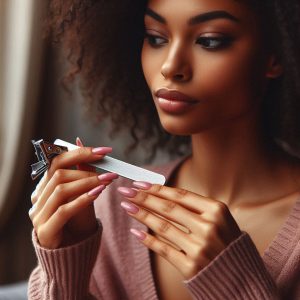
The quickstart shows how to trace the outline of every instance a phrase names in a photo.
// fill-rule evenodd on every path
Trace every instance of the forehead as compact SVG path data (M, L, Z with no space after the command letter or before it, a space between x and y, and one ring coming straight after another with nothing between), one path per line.
M228 12L236 16L241 18L242 20L256 17L253 10L250 8L248 0L149 0L147 6L153 10L167 17L170 16L192 16L196 14L216 10L223 10Z

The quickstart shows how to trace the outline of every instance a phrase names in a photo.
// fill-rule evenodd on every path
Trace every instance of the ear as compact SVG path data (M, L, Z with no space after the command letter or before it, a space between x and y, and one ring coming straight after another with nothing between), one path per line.
M283 67L280 61L277 56L273 54L273 55L270 56L267 64L266 75L265 73L266 78L268 78L273 79L278 77L282 75L283 71Z

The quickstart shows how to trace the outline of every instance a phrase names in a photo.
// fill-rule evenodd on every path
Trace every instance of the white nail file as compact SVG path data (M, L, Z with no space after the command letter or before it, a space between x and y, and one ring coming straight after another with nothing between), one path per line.
M125 162L108 156L106 156L98 162L87 163L90 165L107 171L116 173L122 176L130 179L136 181L144 181L149 182L153 184L157 184L164 185L166 178L162 175L134 165ZM60 146L64 146L68 148L68 150L73 150L79 148L79 146L69 143L60 139L56 139L54 144Z

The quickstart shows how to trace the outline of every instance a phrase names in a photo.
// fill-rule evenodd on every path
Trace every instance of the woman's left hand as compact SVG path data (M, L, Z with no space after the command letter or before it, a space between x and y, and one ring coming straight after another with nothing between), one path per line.
M129 200L120 204L127 212L131 216L151 229L155 235L133 229L130 231L141 240L144 245L163 257L176 267L186 280L191 278L207 265L233 241L241 235L241 231L231 214L227 206L223 203L197 194L183 189L169 187L143 182L134 182L134 189L119 186L118 191ZM184 230L174 225L174 223L183 226Z

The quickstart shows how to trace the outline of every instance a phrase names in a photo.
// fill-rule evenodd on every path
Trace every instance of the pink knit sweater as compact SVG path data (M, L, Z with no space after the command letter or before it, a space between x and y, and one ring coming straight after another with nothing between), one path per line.
M38 265L30 277L28 295L29 299L51 299L60 300L65 299L74 300L78 299L133 300L157 300L158 296L153 277L149 250L144 246L129 232L130 228L134 228L147 231L146 227L127 215L119 205L123 198L116 190L117 185L130 186L131 182L121 177L106 189L95 202L96 215L101 222L97 233L87 239L73 246L52 250L45 249L39 246L35 235L33 232L33 242L38 258ZM300 197L292 209L287 219L261 258L250 236L245 232L233 242L207 266L191 279L183 282L194 299L231 299L300 299ZM152 169L163 174L169 179L176 168L180 163L182 159L158 168Z

